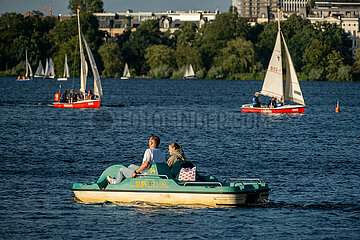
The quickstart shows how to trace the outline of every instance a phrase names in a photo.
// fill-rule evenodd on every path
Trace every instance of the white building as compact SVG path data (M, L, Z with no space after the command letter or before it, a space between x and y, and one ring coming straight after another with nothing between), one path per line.
M351 49L352 51L353 56L356 49L359 48L359 44L360 34L359 28L360 24L360 19L358 18L351 18L345 17L343 18L340 16L337 17L331 16L327 17L308 17L307 19L311 21L311 23L322 22L327 22L331 24L335 24L340 27L347 33L349 37L352 41L352 47Z

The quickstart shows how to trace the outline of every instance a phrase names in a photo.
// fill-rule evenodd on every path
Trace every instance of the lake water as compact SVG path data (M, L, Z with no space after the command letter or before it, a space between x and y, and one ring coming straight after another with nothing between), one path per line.
M254 91L260 90L262 81L193 80L115 79L102 79L104 98L100 109L54 109L51 104L55 94L61 83L62 89L79 88L78 79L60 83L55 80L37 79L31 82L17 83L14 78L0 78L0 178L2 185L0 189L0 239L225 239L360 239L360 233L360 114L358 106L360 101L360 83L330 82L300 82L307 106L304 114L285 115L247 114L241 113L241 104L250 103ZM107 166L122 163L140 164L149 138L153 134L161 137L160 149L167 153L168 143L175 141L182 145L188 159L196 163L199 170L207 172L223 180L233 177L254 177L266 180L271 188L268 204L236 208L223 207L215 208L200 206L167 206L144 203L124 204L107 203L101 204L85 204L75 201L71 187L74 182L88 182L96 180ZM334 113L336 101L340 101L340 113Z

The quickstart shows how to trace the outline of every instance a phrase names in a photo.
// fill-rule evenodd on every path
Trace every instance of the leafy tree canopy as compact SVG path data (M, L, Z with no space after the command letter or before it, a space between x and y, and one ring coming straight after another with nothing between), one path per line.
M101 0L70 0L69 2L68 9L71 10L72 13L76 14L78 8L80 5L80 10L81 12L90 13L100 13L104 12L103 5L103 1Z

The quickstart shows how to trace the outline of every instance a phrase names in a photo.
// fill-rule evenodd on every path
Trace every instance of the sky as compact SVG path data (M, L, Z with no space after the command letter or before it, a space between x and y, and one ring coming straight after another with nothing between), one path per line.
M227 12L231 4L232 0L103 0L105 12L124 12L131 8L135 12L143 11L154 12L163 12L169 10L177 11L180 10L184 11L195 10L202 10L214 12L217 9L223 12ZM0 14L7 12L15 12L24 14L28 11L35 10L40 10L40 8L49 8L50 4L50 0L0 0ZM69 2L68 0L52 0L52 9L53 15L64 14L68 14L69 12L67 7ZM42 12L46 15L47 15L47 12Z

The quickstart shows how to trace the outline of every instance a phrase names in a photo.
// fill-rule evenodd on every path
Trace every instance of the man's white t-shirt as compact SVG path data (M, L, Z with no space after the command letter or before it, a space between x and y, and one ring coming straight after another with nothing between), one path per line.
M150 164L148 168L147 168L140 172L142 173L146 173L149 169L152 163L158 163L165 162L165 156L163 152L157 148L150 148L152 149L147 149L144 154L143 163L146 161L148 161Z

